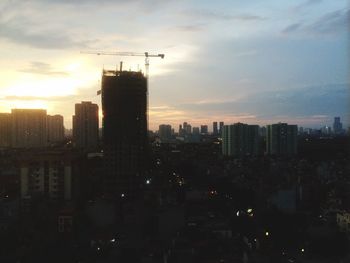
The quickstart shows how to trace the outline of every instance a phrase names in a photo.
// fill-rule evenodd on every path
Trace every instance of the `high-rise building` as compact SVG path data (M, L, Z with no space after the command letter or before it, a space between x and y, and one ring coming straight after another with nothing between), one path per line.
M161 140L162 142L171 140L172 136L172 129L171 125L161 124L163 125L159 125L159 129L158 133Z
M192 134L197 136L201 134L200 133L199 127L193 127L192 132Z
M201 125L200 128L201 134L208 134L208 125Z
M293 155L297 154L297 137L298 129L297 125L289 125L286 123L279 123L277 124L267 125L267 138L266 136L267 152L268 154L277 155Z
M104 70L102 78L102 98L103 120L103 143L106 174L105 181L113 192L126 193L135 193L139 181L146 168L146 160L148 156L148 99L147 82L146 78L141 72L125 71L108 71Z
M253 155L255 156L259 154L259 125L250 125L241 123L237 123L232 125L224 125L222 132L222 154L228 156L243 157L247 155Z
M48 138L48 142L50 143L59 142L64 140L64 131L63 116L61 115L56 115L50 116L52 115L47 115L47 127L48 131L47 132Z
M98 130L98 125L99 121L98 114L98 105L91 102L82 102L75 105L75 114L73 117L73 139L74 143L77 148L89 149L93 149L97 147L99 139Z
M12 109L11 113L12 117L12 129L11 127L12 135L12 147L17 148L22 148L43 147L47 146L47 117L46 110L40 109Z
M11 114L9 113L0 113L0 148L3 147L10 147L11 145Z
M340 121L340 117L335 117L334 120L333 126L333 130L335 134L341 134L342 132L342 123Z
M330 135L332 131L330 126L323 126L321 129L322 136L323 135Z
M186 122L184 122L183 125L183 133L189 135L192 133L192 126Z
M178 135L180 136L184 136L185 132L185 131L180 123L179 128Z
M213 122L213 135L217 135L218 133L218 123L217 122Z
M224 124L224 122L219 122L219 132L221 136L222 134Z

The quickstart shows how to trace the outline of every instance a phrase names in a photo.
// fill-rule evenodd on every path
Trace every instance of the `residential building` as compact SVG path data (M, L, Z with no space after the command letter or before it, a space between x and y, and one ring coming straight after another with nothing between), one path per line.
M201 125L200 128L201 134L208 134L208 125Z
M223 155L230 156L239 157L243 157L247 155L253 155L255 156L259 154L259 125L250 125L241 123L237 123L232 125L224 125L222 135L222 151Z
M219 122L215 121L213 123L213 135L218 135L219 133L218 127L218 123Z
M17 148L32 148L43 147L47 146L47 117L46 110L42 109L12 109L11 113L12 119L11 135L12 147Z
M50 116L52 115L47 115L47 127L48 131L47 132L48 138L48 142L51 143L60 142L64 140L64 127L63 120L64 120L62 115L56 115Z
M171 125L161 124L163 125L159 125L159 127L158 134L162 142L171 140L172 136L172 129Z
M98 105L88 101L82 102L75 105L75 114L73 117L73 140L74 144L77 148L86 149L95 149L98 145L99 140L98 127L99 122L98 111Z
M11 145L11 114L9 113L0 113L0 148L5 147L10 147Z
M70 152L60 151L42 151L35 152L31 151L31 152L24 153L19 156L20 191L20 195L23 200L41 196L53 200L72 200L72 195L73 169L74 157Z
M297 125L289 125L286 123L276 123L278 124L267 125L267 135L266 140L267 148L267 153L273 155L293 155L297 154L297 137L298 129Z

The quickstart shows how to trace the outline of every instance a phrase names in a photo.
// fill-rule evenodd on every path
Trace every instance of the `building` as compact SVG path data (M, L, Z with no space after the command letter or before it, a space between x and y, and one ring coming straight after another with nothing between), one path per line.
M183 125L184 134L190 135L192 132L192 126L186 122L184 122Z
M20 189L20 195L22 200L32 199L38 197L44 197L50 200L72 200L72 194L73 172L74 157L70 152L58 151L42 151L34 152L33 151L26 153L22 153L19 158Z
M5 147L10 147L11 145L11 114L9 113L0 113L0 148Z
M11 128L12 132L11 139L12 143L12 147L17 148L28 148L43 147L47 146L47 117L46 110L40 109L12 109L11 113L12 117L12 126Z
M193 135L198 136L200 135L200 132L199 127L193 127L192 131Z
M220 128L219 132L221 136L222 134L224 124L224 122L219 122L219 130Z
M62 115L52 115L54 116L48 115L47 118L47 128L48 142L51 143L59 142L63 141L65 137L64 134L64 120Z
M266 144L267 153L273 155L293 155L297 154L297 137L298 129L297 125L289 125L286 123L279 123L277 124L267 125L267 129Z
M208 125L201 125L200 128L201 134L208 134Z
M335 117L334 120L333 126L333 130L335 134L341 134L343 132L342 123L340 121L340 117Z
M345 232L348 235L350 235L350 212L346 211L341 211L337 213L336 218L337 223L338 227L341 232Z
M95 149L98 145L99 140L98 127L99 122L98 113L98 105L91 102L82 102L75 105L75 114L73 117L73 138L74 144L77 148L88 149Z
M158 133L161 140L162 142L171 140L172 136L172 129L171 125L161 124L163 125L159 125L159 129Z
M255 156L259 154L259 125L250 125L241 123L237 123L232 125L224 125L222 132L222 153L227 156L242 157L249 155Z
M217 122L213 122L213 135L218 135L218 123Z
M130 193L135 193L142 175L145 171L148 154L148 104L147 106L148 99L147 82L146 78L141 72L125 71L110 71L104 70L102 78L102 98L103 120L103 145L106 173L105 182L112 192L121 194Z
M321 129L321 134L324 135L331 135L332 131L330 126L323 126Z

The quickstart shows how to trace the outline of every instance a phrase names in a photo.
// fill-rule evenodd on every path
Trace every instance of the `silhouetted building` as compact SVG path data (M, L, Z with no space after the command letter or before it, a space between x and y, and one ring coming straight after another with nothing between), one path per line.
M200 132L199 127L193 127L192 131L193 135L200 135Z
M98 114L98 105L91 102L82 102L75 105L75 114L73 117L73 140L76 147L80 148L89 149L93 149L97 147L99 139L98 130L98 125L99 121Z
M48 142L50 143L63 141L64 139L64 131L63 116L61 115L52 115L54 116L48 115L47 118L47 126L48 132L47 130L48 138Z
M221 136L222 134L224 124L224 122L219 122L219 130L220 128L219 132Z
M202 125L200 126L201 132L201 134L208 134L208 126L206 125Z
M255 156L259 154L259 125L250 125L241 123L237 123L232 125L224 125L222 135L222 151L223 155L229 156L242 157L248 155L255 155Z
M11 131L12 143L12 147L17 148L22 148L43 147L47 146L47 117L46 110L40 109L12 109L11 116L12 114L12 126Z
M213 122L213 135L217 135L218 133L218 123L217 122Z
M341 134L342 132L342 123L340 121L340 117L335 117L334 120L333 126L333 130L335 134Z
M167 125L164 124L160 125L159 124L159 129L158 133L161 140L162 141L167 141L171 140L172 136L172 130L171 125Z
M0 147L10 147L11 145L11 114L9 113L0 113Z
M297 136L298 130L297 125L289 125L285 123L279 123L277 124L267 125L267 135L266 139L267 147L267 153L274 155L293 155L297 154Z
M192 126L186 122L184 122L183 125L184 134L187 134L188 135L192 133Z
M148 155L148 136L147 131L148 127L147 82L146 78L141 72L123 71L108 71L104 70L102 78L102 98L103 120L103 143L106 173L106 184L111 187L111 191L120 193L129 192L134 192L138 181L145 170L146 159Z
M259 131L259 135L262 137L266 137L266 127L260 127Z
M322 135L330 135L332 132L331 127L327 126L325 126L321 128L321 131Z

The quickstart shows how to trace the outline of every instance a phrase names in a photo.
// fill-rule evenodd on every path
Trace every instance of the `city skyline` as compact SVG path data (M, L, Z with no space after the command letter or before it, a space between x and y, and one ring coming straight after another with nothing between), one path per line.
M349 11L346 1L328 1L314 0L290 2L267 1L262 5L256 1L248 3L233 3L225 1L213 4L208 1L192 2L155 1L148 5L135 0L128 3L117 1L62 1L58 2L37 0L29 2L14 1L1 3L0 40L2 59L0 65L3 75L0 81L0 112L10 112L12 108L45 108L49 114L60 114L64 116L66 128L71 128L74 104L83 101L91 101L101 106L101 98L95 94L100 88L102 68L113 69L122 59L126 69L143 69L143 58L102 57L80 54L80 50L109 50L165 53L165 60L151 60L149 98L150 129L155 130L161 124L170 124L175 127L186 120L193 125L210 124L214 121L235 122L264 125L281 121L308 127L318 127L332 124L334 116L340 116L346 128L349 124L347 46L346 22ZM52 12L65 12L65 17L52 16Z

